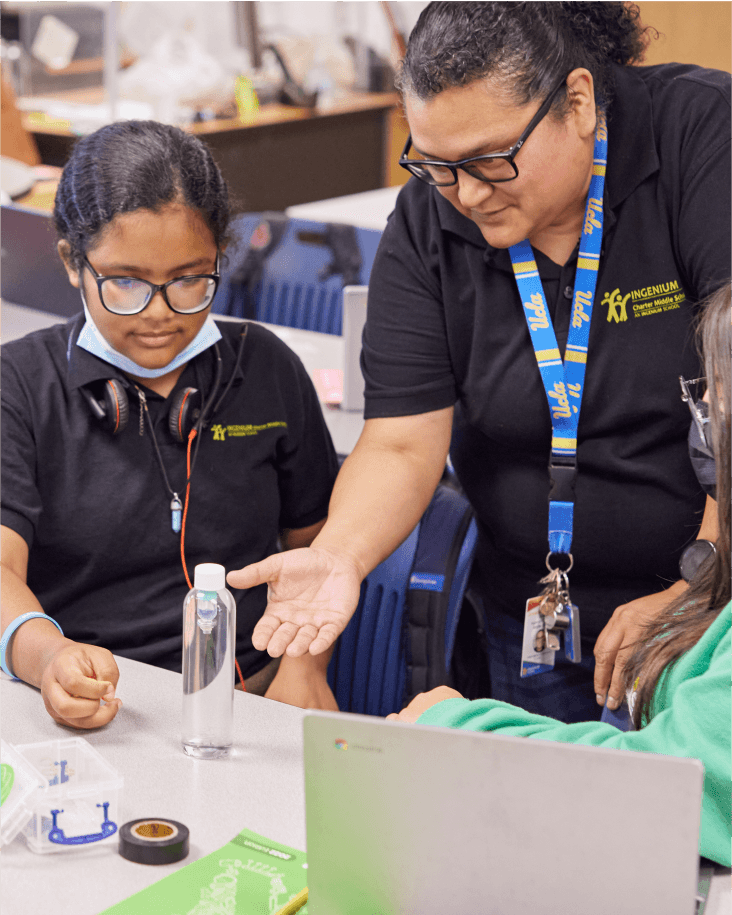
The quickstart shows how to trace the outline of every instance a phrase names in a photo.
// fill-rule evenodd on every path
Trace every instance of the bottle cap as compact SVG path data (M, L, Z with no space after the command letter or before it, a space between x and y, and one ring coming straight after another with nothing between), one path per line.
M218 591L225 588L225 567L219 564L209 563L195 565L194 576L194 588L198 590L209 591Z

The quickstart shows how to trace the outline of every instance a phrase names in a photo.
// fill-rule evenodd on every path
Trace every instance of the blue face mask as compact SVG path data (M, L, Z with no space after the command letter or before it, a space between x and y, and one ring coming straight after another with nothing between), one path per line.
M166 366L154 370L140 366L131 359L115 350L106 340L96 326L89 311L82 290L82 299L86 318L86 322L79 335L77 345L110 364L133 376L145 378L157 378L165 375L186 363L222 339L221 334L210 313L195 338Z
M696 422L692 422L688 437L689 453L691 462L699 483L706 494L716 500L716 460L709 444L711 432L709 422L708 404L703 401L698 401L695 405L704 418L705 441Z

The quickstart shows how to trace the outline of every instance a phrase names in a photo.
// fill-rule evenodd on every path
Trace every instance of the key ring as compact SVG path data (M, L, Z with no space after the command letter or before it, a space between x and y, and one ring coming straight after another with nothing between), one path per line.
M566 571L557 571L557 594L560 606L565 609L570 602L568 576Z
M573 557L571 553L564 553L558 554L552 551L550 551L547 555L545 564L550 573L557 573L565 575L571 571L573 564ZM553 567L550 563L550 558L554 555L563 555L569 557L569 566L565 569L561 569L558 567Z

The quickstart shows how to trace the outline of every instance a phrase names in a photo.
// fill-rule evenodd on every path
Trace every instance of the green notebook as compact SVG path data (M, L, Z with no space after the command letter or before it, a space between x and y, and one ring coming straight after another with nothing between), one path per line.
M263 836L245 829L221 849L183 867L143 890L105 910L101 915L209 915L213 912L234 915L268 915L275 913L307 885L306 853L274 842ZM298 913L307 915L307 904Z

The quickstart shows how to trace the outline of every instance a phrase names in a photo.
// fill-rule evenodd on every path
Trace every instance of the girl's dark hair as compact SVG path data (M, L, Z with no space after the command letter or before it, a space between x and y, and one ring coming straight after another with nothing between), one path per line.
M156 211L172 203L181 202L198 212L211 231L218 249L223 244L230 217L229 200L227 186L206 145L195 137L175 127L151 121L123 121L106 126L77 142L63 171L55 199L54 218L58 235L70 245L70 257L77 269L81 268L82 258L93 245L99 234L117 215L141 209Z
M730 393L732 332L730 323L732 299L730 285L726 285L707 300L699 325L698 338L702 349L709 396L709 410L712 446L716 461L718 532L714 557L704 563L683 594L669 605L643 632L625 669L626 690L638 682L633 711L633 723L637 729L648 723L654 713L653 702L654 691L663 672L699 641L718 614L730 600L730 531L731 527L730 508L730 430L732 419Z
M479 79L492 78L510 91L517 104L522 105L538 97L544 97L575 68L582 67L592 72L598 105L605 109L611 97L611 64L627 65L642 60L650 36L640 23L637 5L618 2L432 2L421 14L410 36L407 50L397 78L397 89L425 101L446 89L465 86ZM566 101L565 94L560 92L555 109Z

